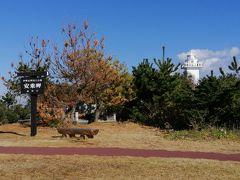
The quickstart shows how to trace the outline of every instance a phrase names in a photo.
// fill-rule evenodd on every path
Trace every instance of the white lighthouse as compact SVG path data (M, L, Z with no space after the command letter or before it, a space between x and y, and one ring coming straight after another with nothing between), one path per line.
M190 55L187 55L187 59L185 61L182 65L181 68L184 69L184 74L190 79L191 79L194 84L198 84L199 78L199 72L200 68L204 67L203 66L203 63L198 61L198 60L191 52Z

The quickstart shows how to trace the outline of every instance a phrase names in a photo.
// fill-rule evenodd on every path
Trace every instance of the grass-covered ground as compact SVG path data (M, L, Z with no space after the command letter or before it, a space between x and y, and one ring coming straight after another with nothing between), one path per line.
M131 123L94 123L89 125L81 125L81 127L87 128L85 127L99 128L100 130L98 135L93 139L81 140L74 138L73 139L67 138L62 138L55 128L42 127L38 127L38 133L36 137L30 137L30 127L25 127L18 124L12 124L0 126L0 146L36 146L67 147L113 147L130 148L153 149L191 151L216 152L229 153L240 153L240 139L235 132L231 135L225 135L219 138L214 137L217 135L211 135L212 132L198 131L186 131L164 132L158 129ZM2 133L4 132L14 132L12 133Z
M189 159L165 158L145 158L123 157L109 157L87 156L44 156L22 155L12 155L0 154L0 175L1 179L96 179L190 179L238 179L240 176L240 162L235 162ZM165 132L158 129L144 126L132 123L94 123L90 125L81 125L81 127L85 127L99 128L101 132L93 139L82 140L75 138L61 138L55 128L38 127L38 133L36 137L30 137L30 128L18 124L6 125L0 126L0 146L31 146L74 147L111 147L130 148L153 149L212 152L231 153L240 153L240 140L237 132L227 132L220 130L186 131Z
M238 179L240 176L240 163L232 162L222 162L206 160L178 159L154 158L144 158L122 157L108 157L86 156L48 156L14 155L0 155L0 173L1 179L44 179L42 180L51 179L112 179L168 179Z

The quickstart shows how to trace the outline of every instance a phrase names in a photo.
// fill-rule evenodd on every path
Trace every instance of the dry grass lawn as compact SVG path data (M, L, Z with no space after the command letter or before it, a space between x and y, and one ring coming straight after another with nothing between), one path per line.
M96 128L100 128L99 134L93 139L80 140L76 138L61 138L56 129L54 128L42 127L38 127L38 133L36 137L30 137L30 127L25 127L19 124L7 125L0 126L0 146L32 146L71 147L111 147L132 148L155 149L170 150L193 151L215 152L232 153L240 153L240 141L216 140L204 140L200 141L186 140L168 140L164 138L162 133L158 129L140 125L132 123L95 123L88 125L82 125L79 127L88 128L86 127ZM20 134L18 135L10 133L2 133L5 132L10 132L8 131Z
M1 179L30 179L44 179L42 180L51 179L96 179L174 179L239 179L240 175L240 163L228 162L223 162L204 160L178 159L154 158L144 158L122 157L116 157L76 156L48 156L6 155L0 155L0 175Z
M150 179L239 179L240 175L240 162L226 162L206 160L167 158L147 158L125 157L109 157L87 156L44 156L22 155L10 155L0 154L0 179L22 179L26 180L39 179L62 179L66 180L83 179ZM35 146L68 147L109 147L132 148L178 150L234 153L240 153L240 141L235 141L219 140L209 141L205 140L201 141L185 140L168 140L163 138L163 134L157 129L139 125L132 123L94 123L90 125L80 125L84 128L91 127L100 129L99 134L93 139L80 140L76 138L61 138L56 129L54 128L38 127L38 133L36 137L30 137L30 128L17 124L0 126L0 146Z

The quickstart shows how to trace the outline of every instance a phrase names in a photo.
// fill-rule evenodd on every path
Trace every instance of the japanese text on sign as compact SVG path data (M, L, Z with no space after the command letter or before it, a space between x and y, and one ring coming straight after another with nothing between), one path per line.
M43 93L44 85L44 79L42 78L22 78L21 81L21 93L39 94Z

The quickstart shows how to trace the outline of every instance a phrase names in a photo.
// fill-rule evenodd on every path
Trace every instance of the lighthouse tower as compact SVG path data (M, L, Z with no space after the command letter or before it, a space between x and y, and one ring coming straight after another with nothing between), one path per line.
M198 61L198 60L191 52L190 55L187 55L187 59L185 61L182 65L181 68L184 69L184 74L190 79L191 79L194 84L198 84L199 78L199 72L200 68L204 67L203 66L203 63Z

